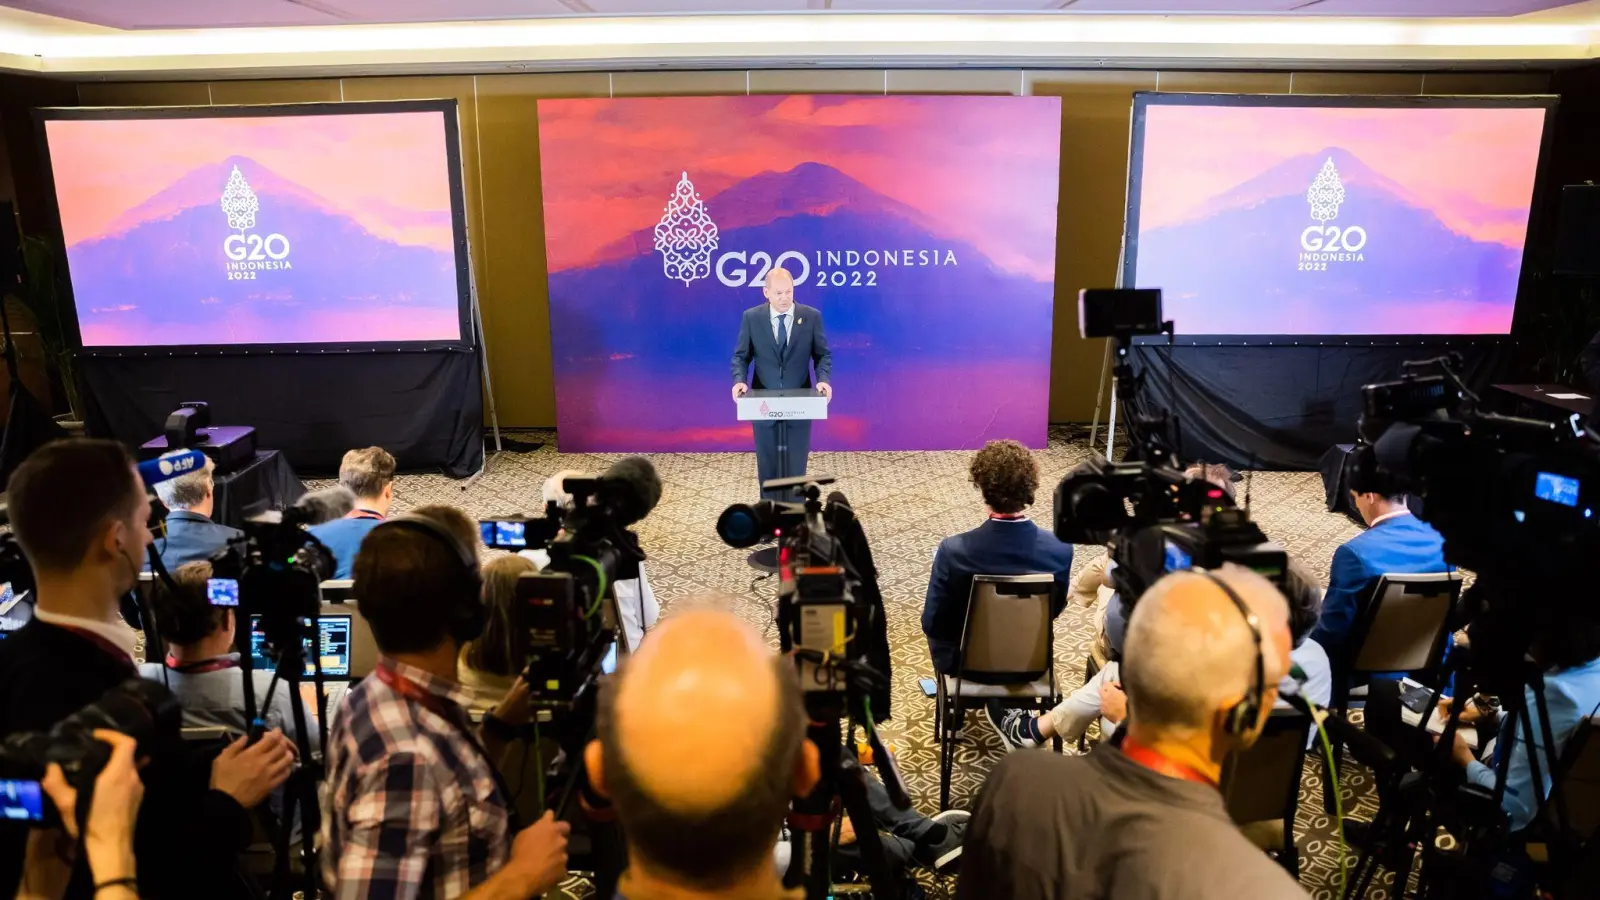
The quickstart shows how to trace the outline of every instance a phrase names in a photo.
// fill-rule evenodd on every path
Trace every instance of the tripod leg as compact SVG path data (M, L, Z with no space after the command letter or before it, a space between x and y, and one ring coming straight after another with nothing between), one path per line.
M858 847L875 898L898 898L900 894L900 874L891 870L876 826L864 780L866 776L859 763L846 755L838 787L845 810L855 830Z

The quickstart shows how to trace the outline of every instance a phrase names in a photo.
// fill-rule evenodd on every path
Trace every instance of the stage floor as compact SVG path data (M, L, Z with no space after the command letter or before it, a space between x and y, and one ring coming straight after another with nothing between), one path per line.
M864 524L880 574L893 658L893 719L881 729L894 746L918 809L933 814L938 802L938 748L933 739L933 700L924 696L917 681L933 674L919 622L933 553L941 538L976 527L985 517L981 498L968 479L971 451L934 452L830 452L811 455L810 472L834 475ZM636 528L649 558L646 571L666 615L687 599L713 592L734 598L733 609L777 642L770 615L775 587L747 566L746 552L725 546L713 533L717 516L731 503L752 501L757 497L754 453L650 454L664 484L661 504ZM395 486L396 511L431 503L452 503L475 517L541 512L543 480L559 470L602 471L621 454L562 454L555 450L555 432L518 432L517 439L545 442L534 452L501 454L485 476L466 490L444 475L402 475ZM1318 473L1265 472L1252 481L1253 514L1266 533L1325 580L1333 549L1359 531L1344 515L1327 513ZM1322 767L1306 766L1298 825L1302 882L1314 894L1332 895L1337 885L1337 848L1331 818L1322 812ZM952 785L952 806L968 809L984 777L1003 752L997 737L978 713L967 720L970 743L960 749ZM1055 483L1088 454L1087 428L1052 427L1048 449L1036 452L1042 478L1034 519L1049 527ZM1056 622L1058 681L1066 692L1082 683L1086 648L1095 635L1091 609L1071 606ZM1375 810L1369 775L1346 758L1346 808L1369 820ZM1099 547L1078 547L1075 570L1103 552ZM313 490L330 482L308 482Z

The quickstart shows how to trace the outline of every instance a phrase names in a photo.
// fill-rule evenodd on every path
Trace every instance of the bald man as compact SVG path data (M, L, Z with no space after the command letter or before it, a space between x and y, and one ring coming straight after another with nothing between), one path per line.
M1006 897L1015 900L1085 900L1115 896L1119 900L1304 898L1306 894L1288 874L1242 836L1232 822L1217 788L1225 758L1255 742L1276 700L1278 682L1289 671L1291 640L1287 604L1271 583L1257 574L1230 565L1214 577L1185 571L1164 576L1135 605L1125 639L1122 678L1128 703L1127 729L1119 744L1103 743L1085 757L1042 753L1009 754L996 768L983 787L967 837L958 894L960 898ZM1260 704L1253 716L1239 704L1248 698Z
M661 898L737 898L747 900L804 896L782 888L772 852L791 799L808 794L819 778L819 753L804 736L805 718L793 664L772 652L754 629L731 614L709 610L684 611L663 623L625 663L617 680L602 691L597 739L588 745L585 760L593 787L612 800L628 841L630 867L619 883L618 896L630 900ZM707 723L720 723L712 737L704 730Z
M762 289L766 302L744 312L732 362L732 396L735 400L751 389L802 389L812 387L812 367L814 363L816 391L831 399L831 357L821 313L816 308L794 303L794 277L781 266L774 266L767 272ZM811 436L811 421L788 421L786 446L780 447L777 421L752 421L758 466L758 484L774 478L805 475ZM762 492L767 499L791 499L776 493ZM754 362L753 381L749 373Z

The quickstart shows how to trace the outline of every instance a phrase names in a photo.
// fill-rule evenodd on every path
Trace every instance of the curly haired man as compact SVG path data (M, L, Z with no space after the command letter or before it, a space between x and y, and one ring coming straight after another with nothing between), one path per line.
M990 441L973 459L969 476L982 495L988 514L986 521L970 531L944 539L935 553L921 622L937 673L954 675L960 668L960 644L974 574L1004 575L1051 573L1057 582L1051 605L1052 618L1062 611L1069 586L1074 549L1028 519L1025 511L1034 503L1039 479L1038 468L1029 450L1013 440ZM969 672L968 680L982 680Z

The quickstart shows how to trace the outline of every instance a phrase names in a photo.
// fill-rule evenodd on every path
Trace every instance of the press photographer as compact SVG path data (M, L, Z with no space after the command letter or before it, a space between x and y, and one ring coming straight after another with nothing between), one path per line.
M49 798L58 818L65 824L67 843L58 832L36 829L29 836L26 865L17 900L56 900L66 891L79 846L88 864L98 900L137 900L137 862L133 851L134 829L145 791L136 766L137 740L112 729L95 729L91 737L109 747L106 763L83 794L69 782L59 763L50 763L41 784L41 793ZM80 798L89 793L88 809L80 823Z
M128 452L116 442L78 439L48 444L29 457L11 476L7 497L12 531L34 573L37 601L34 619L0 644L0 739L24 732L45 732L136 674L133 657L137 636L119 620L119 599L134 587L150 535L147 525L151 507ZM213 761L179 749L154 757L140 773L151 801L141 808L135 848L140 861L140 895L145 898L206 896L227 897L241 893L234 861L251 833L245 810L259 803L283 780L269 775L293 747L277 733L249 746L235 744ZM9 823L0 834L0 894L18 884L27 830ZM89 898L95 889L85 863L80 861L66 896Z

